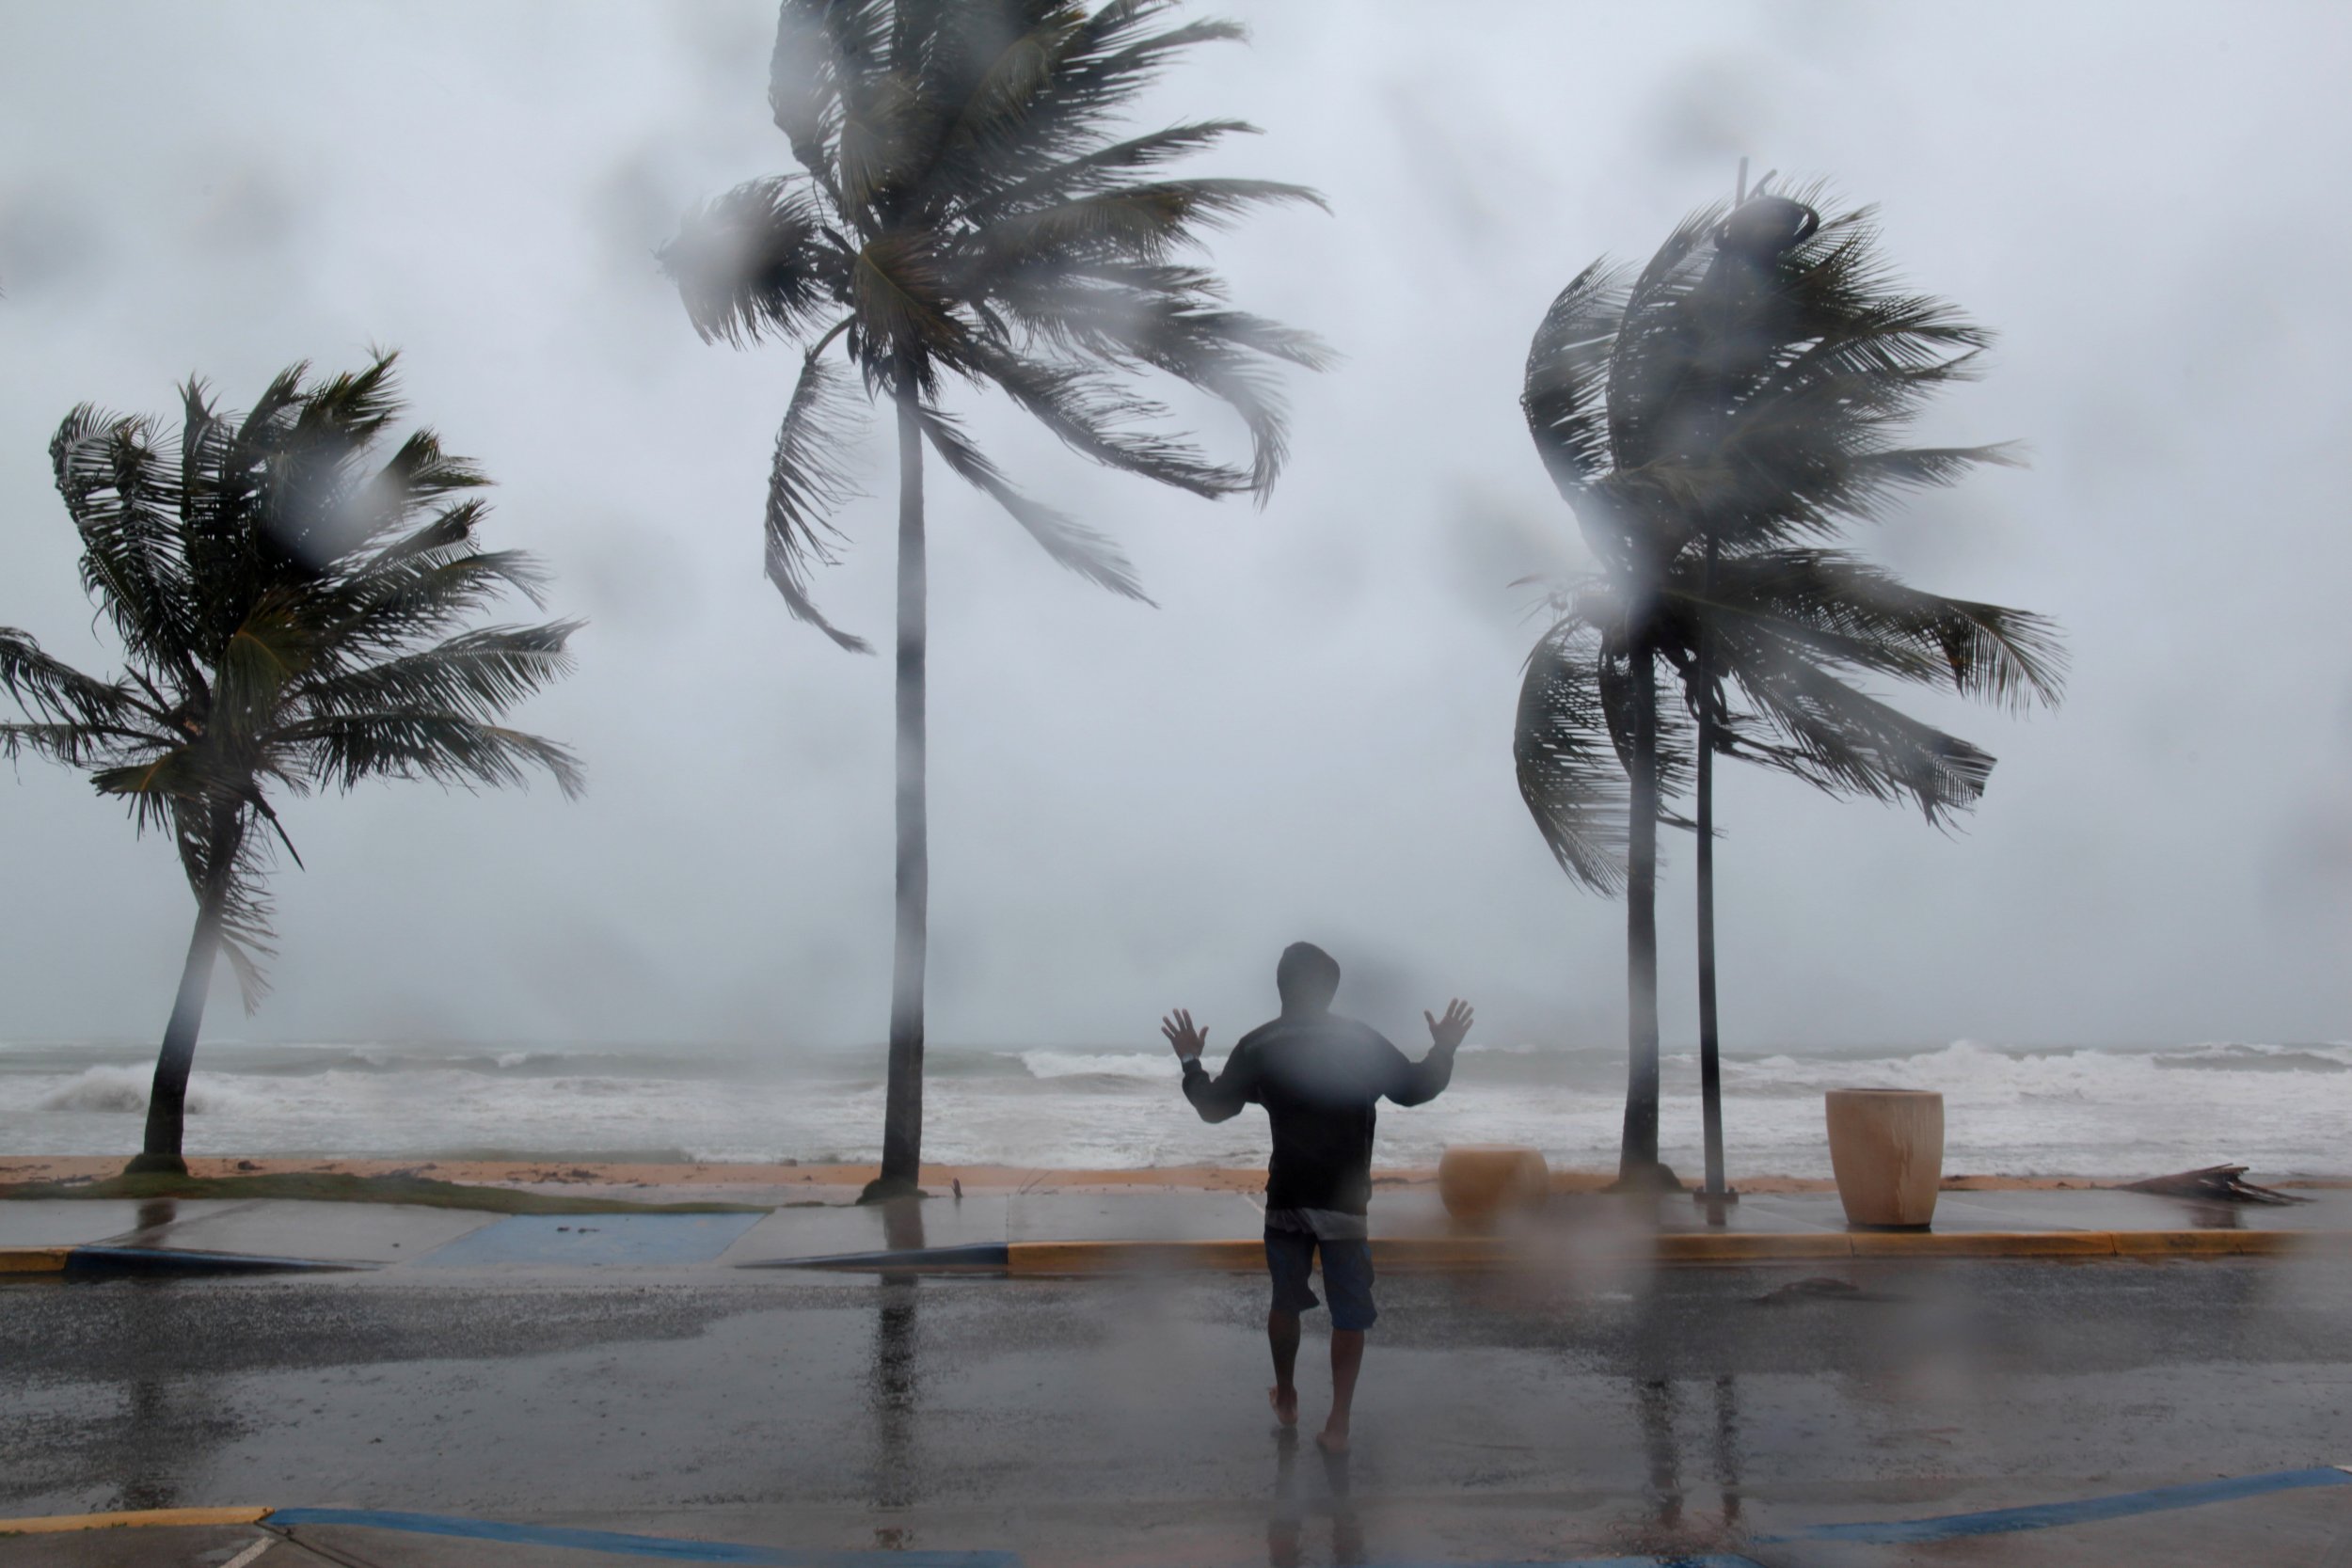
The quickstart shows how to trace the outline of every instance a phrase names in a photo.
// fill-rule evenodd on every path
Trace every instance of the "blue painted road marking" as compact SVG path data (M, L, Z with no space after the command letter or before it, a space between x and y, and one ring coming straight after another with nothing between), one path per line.
M767 1217L766 1212L723 1212L719 1213L595 1213L565 1215L515 1215L463 1236L420 1259L422 1266L489 1266L517 1264L677 1264L704 1262L717 1258L753 1227Z
M769 1568L872 1568L884 1561L892 1568L1020 1568L1018 1557L1003 1551L881 1551L802 1549L690 1540L570 1528L523 1525L426 1513L325 1508L274 1510L262 1523L276 1528L338 1527L373 1528L519 1544L567 1548L688 1561L765 1565ZM630 1216L644 1218L672 1218L699 1216Z
M1830 1541L1872 1544L1913 1544L2083 1524L2240 1499L2285 1490L2352 1483L2352 1474L2333 1465L2206 1481L2079 1500L1908 1521L1851 1523L1814 1527L1788 1536L1766 1538L1768 1542Z

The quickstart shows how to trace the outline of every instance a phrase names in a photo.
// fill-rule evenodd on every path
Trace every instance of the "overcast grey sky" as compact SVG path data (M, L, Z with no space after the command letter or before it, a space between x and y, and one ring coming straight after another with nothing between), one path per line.
M1575 891L1549 863L1515 793L1508 741L1533 574L1573 568L1580 549L1515 406L1526 341L1556 288L1597 253L1645 256L1683 211L1725 194L1740 154L1881 203L1891 255L2003 335L1985 382L1947 400L1931 436L2030 442L2036 464L1931 499L1865 544L1920 584L2057 615L2075 654L2069 704L2030 721L1918 704L2001 757L1985 803L1960 834L1733 768L1719 788L1726 1047L2352 1037L2352 641L2344 636L2348 110L2352 13L2340 6L1257 3L1206 8L1250 23L1254 43L1195 53L1145 117L1242 115L1265 128L1217 163L1321 187L1335 210L1262 215L1216 249L1242 305L1322 332L1348 357L1329 375L1294 377L1295 461L1266 510L1204 502L1093 469L988 404L974 416L1022 483L1121 538L1161 609L1114 599L1059 570L975 493L933 480L932 1039L983 1044L1147 1041L1166 1006L1190 1003L1220 1047L1270 1010L1273 957L1294 936L1324 942L1351 972L1342 1002L1395 1029L1460 992L1492 1040L1608 1042L1624 1029L1622 908ZM889 958L890 670L791 622L757 573L759 494L794 357L699 344L650 258L688 201L790 163L763 103L773 8L764 0L668 4L9 4L0 21L0 619L103 668L44 446L73 403L164 412L191 371L240 407L288 360L347 366L373 341L402 347L414 413L500 481L489 537L545 556L558 611L587 616L579 673L523 720L584 753L591 794L471 797L399 784L294 803L285 816L310 869L280 872L278 994L250 1021L216 992L217 1037L862 1044L882 1035ZM159 1033L193 908L170 854L66 772L27 760L0 791L0 1040ZM837 622L874 634L890 616L889 474L877 447L849 562L818 585ZM1661 898L1669 1049L1692 1033L1687 841Z

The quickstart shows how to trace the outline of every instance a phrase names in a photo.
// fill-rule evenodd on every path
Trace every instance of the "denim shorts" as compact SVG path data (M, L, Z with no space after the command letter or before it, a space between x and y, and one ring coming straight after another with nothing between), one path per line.
M1325 1289L1329 1293L1332 1327L1347 1332L1370 1329L1377 1316L1371 1292L1375 1275L1366 1240L1321 1240L1308 1233L1268 1229L1264 1234L1265 1252L1273 1287L1273 1306L1276 1310L1299 1313L1322 1305L1309 1283L1311 1265L1317 1248L1321 1249Z

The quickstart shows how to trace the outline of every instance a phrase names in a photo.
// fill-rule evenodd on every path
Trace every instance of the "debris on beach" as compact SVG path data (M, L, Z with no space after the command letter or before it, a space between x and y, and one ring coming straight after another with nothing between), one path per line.
M2241 1164L2219 1164L2122 1184L2122 1190L2213 1201L2282 1205L2309 1202L2310 1198L2252 1184L2242 1180L2249 1167Z

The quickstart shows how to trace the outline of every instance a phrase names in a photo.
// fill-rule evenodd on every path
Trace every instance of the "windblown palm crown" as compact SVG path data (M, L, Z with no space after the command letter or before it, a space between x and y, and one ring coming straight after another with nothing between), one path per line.
M261 879L271 835L291 848L268 796L274 786L297 794L381 776L500 786L544 768L567 795L579 786L579 767L562 746L498 724L502 710L566 671L571 623L460 629L510 589L536 599L539 576L526 557L476 546L484 476L419 430L385 455L380 447L399 410L389 353L360 371L310 386L304 365L284 371L242 418L217 410L200 383L189 382L176 439L152 421L77 407L51 442L56 486L83 540L82 580L125 649L126 673L109 681L83 673L48 656L24 632L0 626L0 680L28 719L0 725L0 755L30 751L89 771L98 791L126 800L139 827L170 831L188 879L254 1003L269 933Z
M950 469L1001 504L1057 561L1113 592L1142 597L1133 568L1105 536L1017 490L940 402L948 377L999 389L1084 456L1204 496L1267 490L1284 460L1283 414L1273 361L1319 367L1327 355L1311 336L1225 307L1216 275L1184 259L1204 230L1261 203L1320 200L1299 185L1236 178L1147 179L1159 166L1252 128L1225 119L1117 138L1112 121L1182 49L1241 34L1222 21L1169 24L1166 0L1123 0L1096 8L1053 0L784 0L770 99L802 171L743 184L694 213L661 256L704 339L739 344L769 334L810 344L773 451L766 515L766 570L794 613L853 650L866 644L827 622L809 596L809 568L835 558L832 513L853 492L839 455L861 413L846 372L823 356L836 338L871 394L908 404L921 436ZM1247 465L1218 463L1161 425L1167 411L1139 388L1155 372L1223 400L1246 421L1254 448Z
M1714 749L1778 768L1831 792L1914 801L1932 822L1975 803L1994 762L1983 751L1908 717L1852 684L1873 674L2015 706L2056 700L2065 661L2053 626L2035 614L1918 592L1830 542L1908 489L1950 483L1974 465L2013 461L2004 447L1905 447L1899 439L1930 396L1967 375L1989 336L1945 303L1892 286L1867 208L1819 224L1810 191L1803 201L1771 195L1703 210L1681 223L1641 273L1596 262L1555 299L1531 345L1522 402L1536 446L1600 566L1554 596L1558 618L1529 660L1516 742L1521 789L1550 848L1573 878L1606 892L1625 885L1628 806L1625 752L1634 727L1635 656L1661 657L1682 681L1685 704L1656 715L1659 795L1672 799L1692 775L1692 717L1707 704Z

